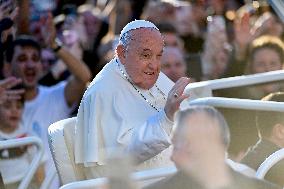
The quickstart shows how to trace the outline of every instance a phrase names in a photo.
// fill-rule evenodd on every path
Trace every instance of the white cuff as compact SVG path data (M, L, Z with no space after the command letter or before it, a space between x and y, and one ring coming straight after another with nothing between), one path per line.
M171 134L174 123L174 122L169 119L166 114L164 110L163 110L159 112L158 115L158 119L160 124L165 131L170 137L170 133Z

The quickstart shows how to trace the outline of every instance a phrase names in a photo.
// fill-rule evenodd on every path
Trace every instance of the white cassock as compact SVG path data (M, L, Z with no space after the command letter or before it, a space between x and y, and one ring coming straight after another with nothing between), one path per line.
M75 162L83 164L85 168L90 169L91 177L98 177L103 176L102 165L105 165L105 159L110 156L118 149L131 153L139 162L143 162L139 166L138 170L147 169L171 165L169 148L170 144L170 135L174 123L167 118L163 108L164 108L168 94L174 83L161 72L155 86L148 90L144 90L132 85L125 76L126 72L123 65L119 62L118 58L115 58L107 64L91 83L84 95L79 108L75 132ZM159 112L150 105L150 103L159 110Z

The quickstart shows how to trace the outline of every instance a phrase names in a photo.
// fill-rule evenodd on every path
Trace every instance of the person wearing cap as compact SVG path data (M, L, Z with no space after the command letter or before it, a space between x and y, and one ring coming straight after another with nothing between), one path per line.
M82 165L88 173L87 177L97 177L104 176L104 169L107 159L111 157L117 151L131 155L135 161L138 170L171 165L169 148L170 144L170 137L172 130L174 113L178 110L180 103L189 96L183 93L184 89L190 81L185 77L179 79L175 84L160 71L160 64L164 46L163 38L157 27L153 23L143 20L136 20L127 24L121 32L115 56L102 70L94 79L89 86L82 99L79 109L75 128L74 149L75 163Z

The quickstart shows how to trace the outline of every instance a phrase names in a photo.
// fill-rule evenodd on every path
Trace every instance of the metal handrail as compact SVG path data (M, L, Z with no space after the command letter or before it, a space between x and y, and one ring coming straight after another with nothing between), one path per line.
M188 102L188 105L206 105L223 108L243 109L250 110L258 110L273 111L277 111L284 112L284 102L266 101L259 100L243 99L234 98L216 97L204 97L206 98L201 98L193 100Z
M42 142L40 138L36 137L32 136L34 137L27 137L15 139L11 139L2 141L0 141L0 149L5 149L17 147L22 146L30 145L32 144L36 146L38 153L36 153L25 176L21 182L18 188L19 189L27 189L39 165L44 152Z
M143 181L153 179L161 178L166 177L172 175L177 172L177 168L174 166L169 167L157 168L155 169L147 170L136 172L132 174L133 179L137 181Z
M102 178L92 179L88 180L80 181L69 183L59 188L61 189L85 189L94 188L100 186L106 185L108 183L108 179L104 177Z
M246 75L233 77L218 79L192 83L186 86L185 91L185 93L190 95L189 101L193 100L200 97L208 97L212 96L212 92L213 90L230 88L237 87L247 86L252 85L266 83L284 80L284 70L279 70L275 71L272 71L268 72L249 75Z
M45 178L42 183L40 187L40 189L49 189L51 184L52 184L53 180L56 178L57 174L56 169L52 168L48 171L47 175L45 175Z
M264 177L271 167L273 166L281 160L284 159L284 148L283 148L279 150L270 155L259 167L256 172L256 177L260 179L264 178Z
M172 175L177 171L176 167L172 166L171 167L167 167L154 169L136 172L132 174L131 175L132 179L136 181L146 181L146 180L162 178ZM92 188L105 185L108 183L108 179L105 177L101 178L93 179L83 181L79 181L70 183L62 186L60 189L83 189Z

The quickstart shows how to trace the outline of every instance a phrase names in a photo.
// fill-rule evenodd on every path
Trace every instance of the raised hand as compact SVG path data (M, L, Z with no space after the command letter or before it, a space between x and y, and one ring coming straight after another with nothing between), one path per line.
M235 41L240 47L244 47L250 43L253 39L253 35L251 30L250 21L250 17L248 13L245 13L239 20L235 20L234 24L235 36Z
M189 84L190 80L190 79L186 77L182 77L177 81L170 91L168 95L167 101L164 109L167 116L172 121L175 113L179 108L181 102L185 99L189 97L189 95L183 93L186 86Z
M23 81L20 79L18 79L14 77L10 77L5 79L1 81L0 82L0 105L4 103L5 101L10 100L14 100L21 99L21 95L24 93L24 89L10 89L21 83Z
M7 40L9 35L15 36L14 35L15 31L13 27L13 23L15 20L18 14L18 7L13 8L13 0L9 0L0 4L0 18L1 26L0 30L1 36L1 43L5 43Z
M234 25L235 37L235 41L237 58L239 59L243 59L245 56L246 51L247 47L251 42L254 38L254 37L251 26L250 25L250 17L248 13L246 13L239 19L235 20Z
M45 45L52 48L56 45L55 42L56 34L56 30L55 26L53 22L53 17L51 12L47 12L49 13L41 18L41 22L44 27L41 28L41 32L43 37L44 37L44 41Z

